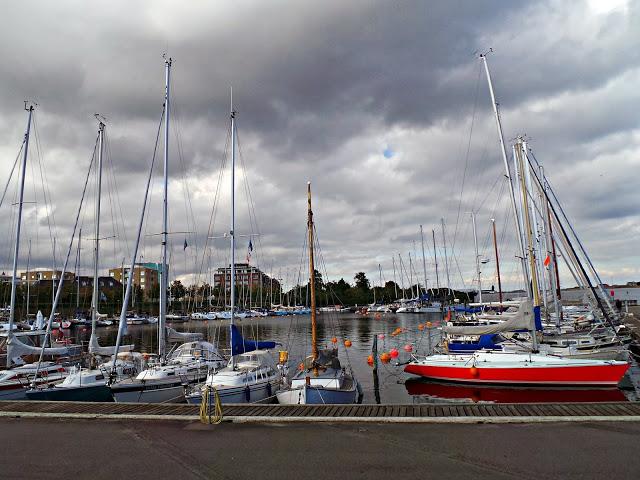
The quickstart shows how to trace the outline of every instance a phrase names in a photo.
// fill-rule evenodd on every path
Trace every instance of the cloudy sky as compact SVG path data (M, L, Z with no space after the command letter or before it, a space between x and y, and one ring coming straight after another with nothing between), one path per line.
M497 221L506 286L519 286L513 231L490 97L478 53L493 49L489 59L507 142L525 134L605 282L640 280L638 192L634 176L639 166L640 4L635 1L356 1L320 1L148 2L24 1L5 4L0 32L0 179L4 189L26 126L25 98L37 102L36 133L29 159L20 270L26 268L29 239L32 267L48 267L51 262L51 235L57 238L57 263L65 255L96 137L96 111L106 117L108 134L103 185L102 238L103 269L120 264L131 250L163 101L165 52L173 58L173 106L170 145L170 229L172 234L172 272L190 282L200 270L222 265L230 256L226 239L209 239L210 254L202 254L217 190L218 200L211 236L219 237L229 230L229 171L219 172L228 151L230 85L233 89L241 152L238 159L237 234L256 234L252 262L292 284L299 274L306 222L306 181L312 182L317 230L328 277L351 279L361 269L377 282L379 263L385 280L393 279L392 258L409 272L409 255L422 282L422 258L419 225L424 225L428 282L435 282L432 232L435 228L442 284L445 278L441 218L445 218L451 285L472 287L474 256L470 212L476 212L480 250L491 261L484 267L483 283L493 285L495 264L489 239L490 217ZM145 262L159 259L161 163L157 165L142 251ZM13 177L0 213L4 228L0 248L2 269L10 270L17 181ZM93 179L83 214L82 266L89 272L93 221ZM237 257L246 257L247 236L238 239Z

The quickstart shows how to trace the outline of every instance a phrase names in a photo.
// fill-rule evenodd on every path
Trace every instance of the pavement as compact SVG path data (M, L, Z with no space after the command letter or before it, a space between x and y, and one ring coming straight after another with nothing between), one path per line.
M0 458L0 478L5 479L110 479L114 478L183 479L305 479L390 479L442 477L448 479L545 479L599 478L614 479L637 478L640 471L640 422L622 422L519 424L343 424L322 423L288 424L268 423L205 425L198 422L32 418L6 418L0 418L3 446Z

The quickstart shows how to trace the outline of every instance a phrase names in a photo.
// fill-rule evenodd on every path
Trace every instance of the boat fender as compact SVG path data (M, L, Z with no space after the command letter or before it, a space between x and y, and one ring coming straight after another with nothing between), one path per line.
M479 372L477 368L478 367L472 366L470 369L470 375L474 378L478 378L479 376Z
M247 402L250 402L250 388L248 384L245 388L245 397Z
M268 398L272 396L272 389L271 384L272 383L268 382L266 388Z

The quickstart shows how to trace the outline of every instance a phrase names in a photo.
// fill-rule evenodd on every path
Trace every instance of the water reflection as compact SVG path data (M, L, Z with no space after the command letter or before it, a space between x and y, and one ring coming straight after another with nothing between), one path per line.
M606 402L627 401L628 399L622 391L616 388L610 389L581 389L577 388L569 389L541 387L536 388L530 387L525 388L470 385L463 385L430 381L419 379L411 379L406 381L405 386L408 394L412 396L416 403L450 400L471 402L520 403L543 403Z
M353 314L324 314L318 315L318 338L320 348L331 346L332 337L338 338L337 346L343 366L351 367L355 376L361 384L364 392L363 403L406 403L450 399L466 399L470 401L518 401L513 398L527 398L519 401L562 401L560 397L574 398L566 401L595 401L588 398L602 398L607 401L624 400L625 394L618 390L600 390L592 394L585 390L549 391L552 397L543 397L548 390L531 392L518 389L501 393L499 388L453 386L444 388L428 382L417 381L415 377L405 374L401 364L410 360L410 354L404 351L404 346L411 345L415 353L425 354L428 348L430 331L433 345L438 342L439 332L435 327L441 322L440 314L383 314L376 318ZM270 317L255 319L244 319L237 322L244 336L252 340L274 340L280 344L279 348L288 350L292 365L296 365L311 352L310 337L310 317L306 316ZM203 333L205 338L223 349L228 348L228 321L209 321L192 321L182 324L170 325L177 330ZM129 326L129 332L123 343L134 343L140 351L152 352L157 350L158 339L157 326L153 325ZM367 358L371 353L374 339L377 339L377 350L379 354L395 348L400 352L398 358L387 364L379 362L376 372L367 363ZM114 345L118 327L108 327L98 329L101 345ZM78 339L87 343L91 330L83 327L70 333ZM638 369L635 365L631 370L632 379L638 384ZM345 348L343 341L349 339L352 343L352 348ZM629 398L635 399L635 392L625 392ZM424 328L426 322L432 322L433 328Z

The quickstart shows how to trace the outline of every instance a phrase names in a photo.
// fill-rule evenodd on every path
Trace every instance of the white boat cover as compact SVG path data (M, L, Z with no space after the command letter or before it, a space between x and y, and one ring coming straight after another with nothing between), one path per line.
M169 342L184 342L195 341L203 339L203 333L179 332L174 329L170 327L166 327L167 334L167 338Z
M115 346L100 346L98 341L98 337L92 332L90 339L88 349L89 353L97 355L113 355L115 352ZM135 345L123 345L119 347L119 351L126 352L133 351Z
M26 344L19 340L19 339L9 331L7 339L7 357L14 363L20 363L19 358L24 355L40 354L42 352L42 348ZM61 356L68 355L69 351L68 347L49 347L44 349L44 355Z
M533 308L531 300L526 300L521 302L517 312L513 313L505 313L500 316L506 320L504 322L497 324L470 326L447 326L443 327L443 332L451 334L468 335L481 335L520 330L532 330L534 327L534 319Z

